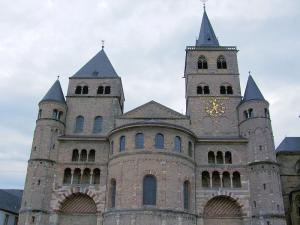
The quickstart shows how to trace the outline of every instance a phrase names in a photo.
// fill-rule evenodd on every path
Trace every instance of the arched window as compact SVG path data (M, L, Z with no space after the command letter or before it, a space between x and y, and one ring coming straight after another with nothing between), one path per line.
M203 90L202 86L197 86L197 94L203 94Z
M233 93L233 89L232 86L227 86L226 91L227 89L227 94L230 95L234 94Z
M208 163L211 164L215 164L215 156L214 152L210 151L208 154Z
M73 176L73 184L80 184L81 180L81 170L78 168L77 167L74 171Z
M152 175L146 175L143 180L143 205L156 205L156 188L157 190L156 178Z
M82 93L83 94L88 94L88 88L89 90L88 86L83 86Z
M77 149L74 149L72 155L72 161L74 161L74 162L79 160L79 153Z
M87 152L84 148L81 152L80 157L80 161L84 162L87 161Z
M116 204L116 181L115 179L111 179L110 188L110 206L111 208L115 208Z
M230 188L231 187L231 183L230 176L229 172L224 172L222 178L222 183L224 188Z
M221 181L219 172L215 171L214 171L212 175L212 187L217 188L215 187L220 187L221 185Z
M232 164L232 157L231 152L227 151L225 154L225 164Z
M210 186L210 175L208 171L203 171L202 174L202 187L207 188L211 187Z
M155 148L158 149L164 149L164 135L160 133L158 134L156 134L155 139Z
M102 131L102 126L103 120L101 116L96 116L98 117L95 117L93 129L93 133L101 133Z
M84 118L83 116L79 116L76 118L75 129L75 133L81 133L83 132L84 122Z
M206 95L209 95L210 93L210 91L209 86L204 86L204 91L202 92Z
M220 94L226 94L226 87L225 86L221 86L220 89Z
M77 86L75 90L75 94L81 94L82 91L82 87L81 86Z
M93 184L100 184L100 169L97 168L93 170L93 174L92 181Z
M91 173L90 169L86 168L85 168L83 172L82 179L82 184L90 184L90 179Z
M144 147L144 134L142 133L138 133L137 135L136 133L135 140L135 148L138 149L143 149Z
M244 113L244 118L247 119L249 118L248 111L246 110L242 113Z
M57 119L60 120L61 120L63 113L62 111L59 111Z
M99 86L97 90L97 94L104 94L104 87L103 86Z
M126 141L126 140L125 136L121 136L120 139L119 147L119 151L121 152L125 151Z
M217 162L217 164L223 164L224 163L223 158L223 153L219 151L217 153L217 158L216 156Z
M233 187L236 188L240 188L241 186L241 180L240 173L238 172L234 172L233 175L233 179L232 177L233 181Z
M175 143L174 150L177 152L181 152L182 146L181 142L181 138L178 136L176 136L175 139Z
M189 210L190 208L190 183L189 181L185 181L183 184L183 190L184 208L185 210Z
M208 66L207 61L205 57L206 56L200 56L198 60L198 69L208 69Z
M94 151L93 149L89 151L88 160L90 162L94 162L95 160L95 149Z
M54 109L52 115L52 119L57 119L58 117L58 113L57 109Z
M251 108L249 109L248 110L248 118L252 118L253 116L253 109Z
M38 118L39 120L42 116L42 109L40 109L38 113Z
M188 155L191 157L193 157L193 146L192 142L189 141L188 146Z
M227 69L227 65L226 60L224 56L219 56L219 58L217 60L217 68L220 69Z
M270 114L268 109L266 108L264 109L265 115L266 118L270 118Z
M111 87L110 86L106 86L105 89L105 94L110 94L111 92Z
M71 184L71 169L70 168L66 168L64 172L63 184Z

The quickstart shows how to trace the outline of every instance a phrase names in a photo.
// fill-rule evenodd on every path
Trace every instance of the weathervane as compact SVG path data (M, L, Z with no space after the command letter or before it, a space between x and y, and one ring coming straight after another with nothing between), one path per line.
M203 3L204 11L206 7L206 2L208 2L208 0L199 0Z
M102 49L104 49L105 40L104 42L104 40L100 41L102 42Z
M248 74L249 72L249 76L251 76L251 70L249 70Z
M58 80L59 80L60 76L58 74L57 79Z

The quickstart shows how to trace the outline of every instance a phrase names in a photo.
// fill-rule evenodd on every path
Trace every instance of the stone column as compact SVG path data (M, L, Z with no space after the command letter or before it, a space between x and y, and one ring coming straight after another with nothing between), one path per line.
M212 175L213 174L209 173L210 184L210 188L212 188Z
M223 187L223 176L224 175L220 174L220 185L222 189Z
M92 185L93 179L93 173L91 169L90 176L90 185Z
M230 183L232 189L233 187L233 176L230 172Z
M74 172L75 171L71 170L71 184L73 184L73 178Z

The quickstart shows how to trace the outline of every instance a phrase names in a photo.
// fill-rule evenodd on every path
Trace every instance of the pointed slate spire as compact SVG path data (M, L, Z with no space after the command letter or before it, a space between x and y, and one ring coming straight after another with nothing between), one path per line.
M102 46L102 50L98 53L88 62L77 72L72 76L75 78L107 78L118 77L117 73L116 72L106 54L103 47Z
M261 92L255 82L251 75L249 75L245 92L243 99L243 102L253 100L265 100Z
M215 34L212 26L207 15L205 8L204 9L204 13L203 15L201 27L198 40L196 42L196 46L205 46L218 47L219 45L219 43Z
M61 103L66 104L64 95L60 84L59 80L56 80L55 82L46 94L41 101L41 102L46 101L53 101Z

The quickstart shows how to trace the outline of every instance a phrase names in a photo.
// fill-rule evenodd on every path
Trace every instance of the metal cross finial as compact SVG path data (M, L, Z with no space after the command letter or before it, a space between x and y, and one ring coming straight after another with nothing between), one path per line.
M58 74L57 79L58 80L59 80L60 76Z
M209 0L200 0L203 4L204 11L206 8L206 2Z
M100 41L102 42L102 49L104 49L105 40L104 42L104 40Z
M251 76L251 71L249 70L248 74L249 72L249 76Z

